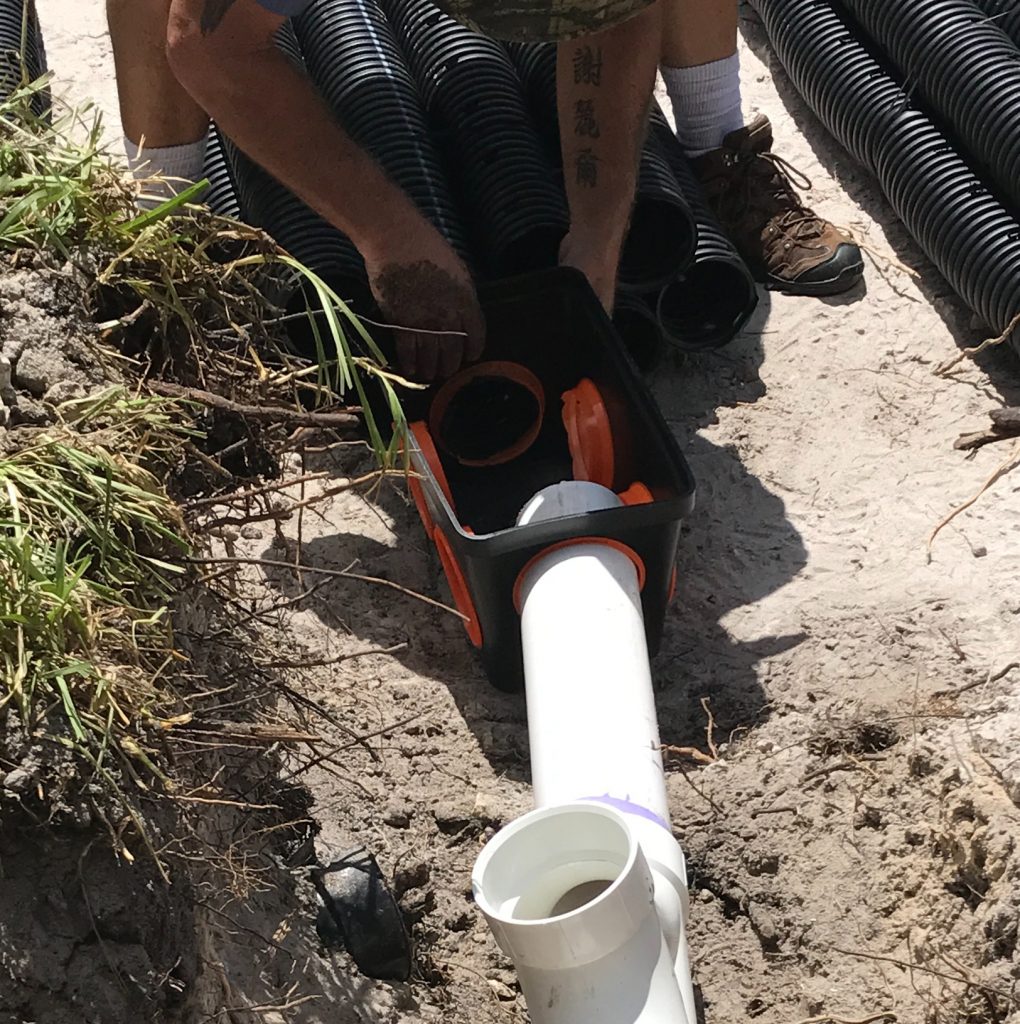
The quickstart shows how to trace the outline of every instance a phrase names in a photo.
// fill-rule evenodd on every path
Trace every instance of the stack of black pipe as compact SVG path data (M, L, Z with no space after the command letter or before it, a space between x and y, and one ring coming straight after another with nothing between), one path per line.
M201 198L214 214L226 217L237 218L242 215L233 174L222 136L217 127L213 126L210 134L205 157L204 175L209 182L209 187Z
M1020 51L972 0L846 0L838 9L828 0L752 0L793 83L836 138L875 175L898 216L959 294L997 332L1004 332L1020 311L1020 221L1017 217L1020 194ZM1020 339L1014 334L1013 344L1020 352Z
M7 99L22 86L39 78L46 70L45 54L33 0L0 0L0 99ZM45 114L49 106L49 95L47 90L41 90L33 97L32 106L34 112L39 115Z
M450 193L438 153L434 150L416 85L388 22L374 0L322 0L297 19L295 28L309 75L350 137L372 155L467 263L471 262L466 235Z
M460 25L427 0L384 0L384 5L413 70L438 144L444 151L452 185L463 201L483 275L496 278L555 264L569 222L565 201L527 110L515 70L502 46Z
M650 133L661 147L681 188L690 202L697 228L697 243L693 259L685 270L659 293L656 300L657 318L665 335L677 347L691 351L714 349L725 345L737 335L756 308L758 298L753 276L726 235L709 206L680 144L661 111L656 108L652 113Z

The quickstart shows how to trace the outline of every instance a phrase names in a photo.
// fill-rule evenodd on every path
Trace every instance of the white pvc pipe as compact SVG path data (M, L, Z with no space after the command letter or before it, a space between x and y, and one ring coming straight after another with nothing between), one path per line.
M522 630L533 782L538 809L502 830L481 853L473 876L475 897L501 947L514 959L533 1024L696 1024L696 1013L685 932L687 897L685 859L671 832L641 604L638 571L628 554L611 545L594 540L553 549L528 567L520 587ZM522 510L519 525L622 505L610 490L591 483L567 482L543 490Z
M599 542L558 548L532 565L521 585L521 621L532 772L537 807L589 798L601 798L640 808L666 824L668 808L637 570L628 555ZM525 508L518 519L520 526L576 512L623 505L613 492L596 484L570 481L541 491Z
M532 1024L621 1024L635 1021L692 1024L674 974L674 965L652 897L654 879L645 857L622 815L595 802L538 809L512 823L482 851L474 872L476 898L501 948L514 959Z

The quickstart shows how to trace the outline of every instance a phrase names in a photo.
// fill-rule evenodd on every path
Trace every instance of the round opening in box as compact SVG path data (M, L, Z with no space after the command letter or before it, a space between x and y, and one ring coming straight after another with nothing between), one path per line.
M521 365L505 362L489 362L470 367L447 382L434 398L430 415L431 432L440 447L465 466L476 467L499 465L513 460L528 450L538 436L544 414L544 390L535 375Z

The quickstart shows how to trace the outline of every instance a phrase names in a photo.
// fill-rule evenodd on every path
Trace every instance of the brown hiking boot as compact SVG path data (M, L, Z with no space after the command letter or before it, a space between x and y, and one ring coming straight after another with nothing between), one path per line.
M810 182L772 152L773 134L767 117L759 116L748 126L726 135L722 147L692 161L713 209L730 238L759 280L789 294L828 295L846 291L863 277L863 260L859 248L834 226L803 205L794 188L810 189Z

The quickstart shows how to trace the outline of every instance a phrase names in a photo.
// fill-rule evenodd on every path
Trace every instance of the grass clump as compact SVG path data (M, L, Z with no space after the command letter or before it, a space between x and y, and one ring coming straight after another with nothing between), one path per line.
M63 425L39 436L28 446L0 459L0 708L12 706L30 739L50 739L72 749L106 777L105 761L149 760L140 743L144 722L168 704L169 696L158 684L173 649L167 606L177 584L179 558L190 549L180 512L156 476L140 464L150 445L170 451L186 431L173 425L180 411L163 399L135 399L113 390L88 403L73 403L74 426Z
M217 218L195 203L201 185L141 214L136 208L136 187L103 151L99 120L55 108L44 117L38 114L39 82L0 102L0 267L29 265L65 274L79 289L81 318L98 323L96 345L114 353L124 385L60 407L58 425L38 431L0 432L0 724L14 722L31 744L58 743L90 768L78 782L99 778L145 835L123 787L126 778L144 787L163 774L155 735L165 736L184 696L173 689L180 677L169 608L182 583L190 543L181 514L163 482L170 469L183 476L201 438L188 419L191 402L145 397L145 378L160 376L246 404L345 407L352 398L363 408L370 442L384 467L398 460L405 423L396 389L401 385L363 324L327 282L277 247L266 235L238 222ZM288 351L278 301L299 288L310 297L307 314L321 359L305 362ZM0 728L0 753L11 766L10 745ZM372 408L382 408L387 422L378 422ZM382 405L368 400L382 391Z

